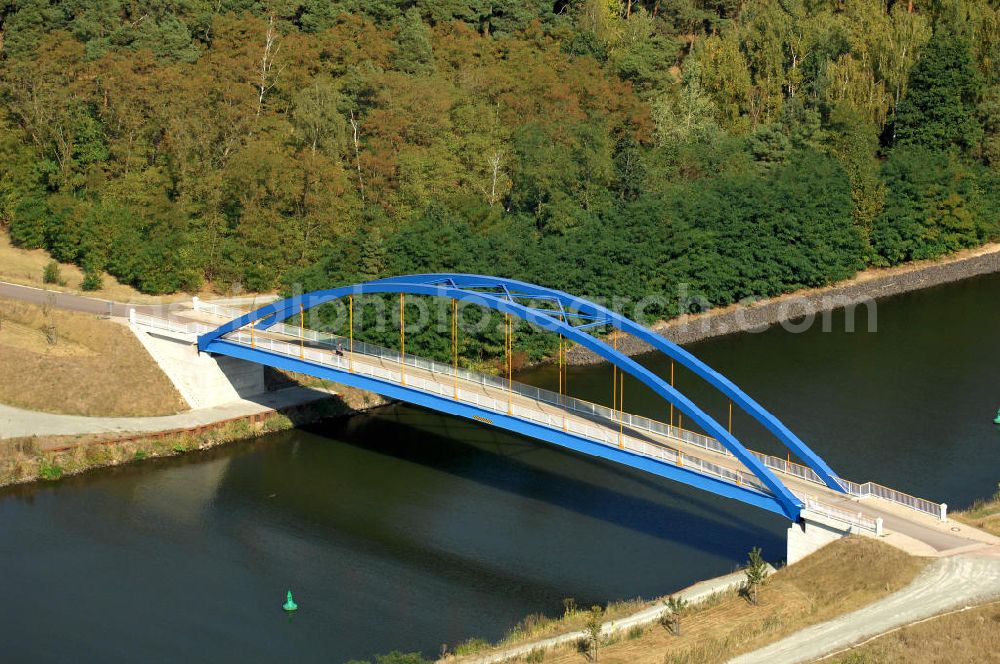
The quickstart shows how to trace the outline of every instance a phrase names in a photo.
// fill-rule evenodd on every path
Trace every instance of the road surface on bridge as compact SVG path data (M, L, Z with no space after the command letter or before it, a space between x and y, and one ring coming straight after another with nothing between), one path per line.
M757 479L733 456L696 446L650 430L634 428L603 417L571 410L557 404L542 401L492 385L406 365L404 372L408 385L449 397L457 392L462 402L492 403L498 413L507 408L528 419L545 422L574 434L587 431L589 438L663 461L681 459L681 465L704 463L707 468L720 468L737 475L746 486L755 486L766 492ZM831 490L823 484L803 479L787 473L776 472L780 480L803 501L808 497L835 511L842 511L847 515L860 515L867 520L882 518L885 532L884 541L915 555L936 556L949 555L1000 543L1000 539L964 525L941 521L931 516L874 496L861 499ZM273 344L278 353L293 357L302 356L328 368L338 362L349 363L357 373L400 382L400 365L398 361L349 351L347 344L343 343L343 358L328 344L308 340L272 329L256 331L252 341L247 331L230 333L225 340L266 350L268 344ZM185 320L198 319L209 325L218 325L223 317L202 311L183 313Z

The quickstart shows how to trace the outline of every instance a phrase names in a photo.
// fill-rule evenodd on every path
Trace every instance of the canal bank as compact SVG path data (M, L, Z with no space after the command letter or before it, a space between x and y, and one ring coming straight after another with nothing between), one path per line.
M739 652L754 650L807 627L853 611L913 585L919 586L923 571L935 564L925 559L912 557L872 540L854 537L838 541L791 567L770 568L753 604L745 593L746 574L743 570L694 584L670 596L687 602L680 606L678 622L674 622L667 596L647 603L644 609L623 615L613 605L606 610L596 646L600 660L641 664L658 664L662 662L722 662ZM526 619L495 647L473 639L438 660L442 664L496 664L513 661L575 663L581 656L581 643L593 654L594 638L583 623L592 613L585 607L553 620Z
M354 417L333 419L201 452L0 491L0 516L7 535L0 556L9 593L20 598L18 607L0 608L0 641L11 644L10 657L26 659L43 643L52 660L86 652L128 660L152 651L177 659L194 649L217 661L275 658L305 661L362 659L393 650L437 655L442 643L456 644L476 635L495 643L528 614L563 615L563 598L574 597L582 608L637 597L657 597L734 570L757 545L769 561L782 558L787 522L769 514L606 463L553 449L473 422L396 404ZM992 421L997 405L995 367L982 360L995 351L1000 311L985 305L1000 298L1000 274L901 295L881 302L878 334L813 331L792 335L777 326L760 335L733 335L700 342L692 351L748 390L845 476L871 479L960 508L995 491L1000 474L1000 436ZM573 396L611 403L610 367L571 367L568 385ZM625 382L625 408L652 417L665 417L661 401L646 400L636 385ZM545 367L521 377L544 387L557 383L555 370ZM280 609L289 588L301 607L290 623ZM761 449L748 421L737 417L733 428ZM696 387L679 375L680 386L702 402ZM754 617L746 607L737 605L735 615ZM97 643L115 652L85 650Z
M991 243L978 248L962 251L939 260L915 261L891 268L869 268L850 279L825 287L801 290L771 298L750 300L724 307L710 308L700 313L684 315L652 325L655 331L673 342L684 345L722 336L746 332L759 332L769 326L796 320L795 328L799 330L803 318L809 324L817 316L829 320L828 312L845 308L857 314L854 324L860 328L868 327L875 318L875 310L870 303L878 299L920 290L1000 271L1000 243ZM567 353L567 362L574 365L597 364L605 361L585 348L574 346ZM651 346L623 334L617 341L617 349L629 355L637 355L650 352Z
M239 402L167 416L143 418L94 418L56 415L26 411L0 406L0 418L6 420L8 435L17 424L26 431L35 430L38 434L0 437L0 487L37 481L52 481L98 468L199 451L230 443L257 438L267 434L317 423L330 418L352 416L383 405L388 402L379 396L351 388L343 388L337 392L296 387L291 387L264 395L256 402ZM46 420L43 426L32 425L35 420Z

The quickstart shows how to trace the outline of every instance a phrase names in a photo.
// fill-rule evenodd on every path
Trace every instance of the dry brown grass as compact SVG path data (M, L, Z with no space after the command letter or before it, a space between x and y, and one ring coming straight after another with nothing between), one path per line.
M144 416L170 414L186 409L186 405L167 378L127 328L119 324L85 314L47 309L35 305L0 299L0 403L46 412L94 416ZM49 327L54 325L56 344L49 343Z
M926 564L925 560L913 557L873 539L850 537L833 543L794 565L783 569L770 577L760 592L759 605L753 606L735 591L691 610L683 619L681 636L675 636L659 625L651 625L640 631L617 635L599 651L599 661L605 664L653 664L722 662L738 653L756 649L805 627L857 609L907 585ZM587 660L575 647L567 645L545 652L543 661L581 664Z
M5 233L0 232L0 281L32 286L67 292L78 292L82 290L83 273L80 268L72 264L60 263L60 273L65 284L44 284L42 277L45 266L50 262L51 256L43 250L28 250L14 247ZM169 296L165 298L145 295L130 287L119 283L113 276L102 274L103 288L88 294L96 297L121 301L152 303L171 300ZM179 299L187 296L181 294L172 298Z
M908 626L876 639L852 650L820 661L833 664L909 664L917 662L924 664L975 664L1000 661L1000 601L938 617Z
M959 512L951 513L954 519L997 536L1000 536L1000 484L997 492L992 498L984 500L977 500L969 509Z
M6 233L0 230L0 281L49 289L58 291L78 293L82 292L83 272L78 266L66 263L59 263L60 275L65 284L45 284L42 277L45 266L53 259L45 250L28 250L14 247ZM81 294L89 296L123 302L154 304L185 300L190 298L192 294L182 293L155 296L144 294L129 286L121 284L111 275L102 273L102 289ZM216 291L209 283L198 295L208 298L228 295L221 289ZM254 293L240 293L249 296Z

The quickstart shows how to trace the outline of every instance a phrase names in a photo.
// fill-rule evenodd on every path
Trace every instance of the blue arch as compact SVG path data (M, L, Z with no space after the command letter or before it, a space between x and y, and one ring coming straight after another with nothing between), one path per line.
M259 352L234 348L223 339L225 334L250 324L264 329L306 309L351 295L386 293L402 293L452 298L516 316L551 332L558 333L591 350L637 379L674 406L722 444L767 487L779 511L791 519L797 518L802 504L766 467L720 424L679 391L638 363L585 331L589 326L610 325L649 343L701 376L772 431L833 488L844 491L827 465L775 418L733 384L689 353L638 324L599 305L563 292L517 281L479 275L457 274L426 274L394 277L300 295L266 305L199 337L199 350L235 355L259 361ZM387 392L414 392L405 388L377 389L370 385L365 388L414 403L427 399L409 394L391 394ZM766 508L758 496L729 495ZM549 308L523 304L518 300L545 301ZM732 494L731 486L724 492L717 487L702 487L719 493ZM445 412L457 409L452 401ZM611 458L611 454L602 451L599 455ZM509 423L512 430L519 430L515 423Z

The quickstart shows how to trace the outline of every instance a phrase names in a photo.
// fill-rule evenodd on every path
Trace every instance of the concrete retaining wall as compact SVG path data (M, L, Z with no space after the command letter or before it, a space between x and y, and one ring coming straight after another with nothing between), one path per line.
M786 564L791 565L836 540L852 534L873 537L878 537L877 533L832 519L816 513L804 510L797 522L792 523L787 532L786 555ZM878 520L877 532L881 533L881 520Z
M156 331L140 326L129 325L133 332L192 409L211 407L261 394L266 392L262 365L223 356L214 357L209 354L198 352L196 342L185 335Z

